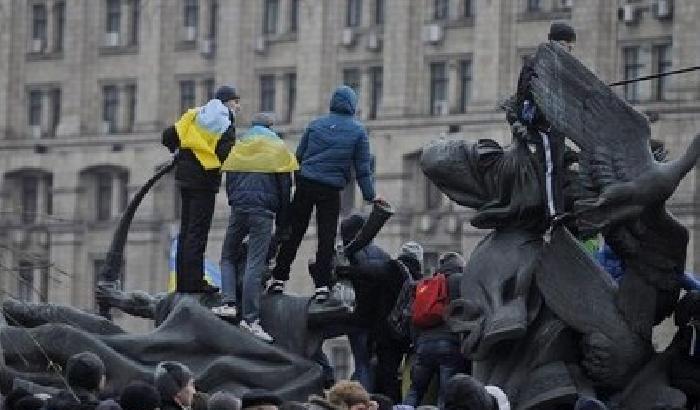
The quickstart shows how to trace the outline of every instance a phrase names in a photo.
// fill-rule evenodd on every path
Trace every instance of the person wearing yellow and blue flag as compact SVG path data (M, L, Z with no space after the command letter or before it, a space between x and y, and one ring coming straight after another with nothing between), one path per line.
M252 116L252 127L238 139L221 168L226 174L226 190L231 212L221 255L222 300L223 304L212 309L218 316L237 316L237 276L244 272L241 299L241 327L266 342L273 342L272 338L260 325L260 308L261 278L268 261L268 255L274 223L276 234L280 236L280 227L285 225L289 205L292 180L291 173L299 169L296 157L272 129L273 119L271 114L262 113ZM236 256L243 253L242 244L247 235L247 254L244 271L240 272L235 262Z
M175 176L181 196L181 219L176 258L176 291L186 293L217 292L218 288L207 283L204 279L204 254L215 205L215 196L218 191L221 179L220 170L222 163L228 154L235 138L234 118L239 107L238 102L239 98L232 87L221 87L216 94L216 98L209 101L203 106L190 109L174 124L163 131L162 142L174 155L176 163Z

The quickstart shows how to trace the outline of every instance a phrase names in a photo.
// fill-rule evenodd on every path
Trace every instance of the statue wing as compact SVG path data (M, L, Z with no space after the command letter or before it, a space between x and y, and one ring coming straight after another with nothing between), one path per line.
M585 185L595 193L600 193L606 185L631 180L651 167L654 162L650 146L650 127L645 117L617 95L579 61L563 48L553 43L546 43L539 46L535 56L534 65L535 74L530 83L530 91L538 108L555 131L562 133L579 147L580 171L587 180Z

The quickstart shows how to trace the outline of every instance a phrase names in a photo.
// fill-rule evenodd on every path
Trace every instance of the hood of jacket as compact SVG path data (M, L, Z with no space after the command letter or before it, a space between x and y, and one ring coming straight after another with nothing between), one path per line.
M330 111L338 114L355 115L357 104L357 96L354 90L347 86L341 86L335 90L332 96L330 104Z

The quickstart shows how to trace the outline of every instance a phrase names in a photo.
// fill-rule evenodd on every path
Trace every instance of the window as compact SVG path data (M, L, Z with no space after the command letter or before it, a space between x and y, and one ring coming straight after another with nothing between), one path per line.
M39 178L35 175L26 175L22 178L21 193L21 199L22 221L25 224L29 224L33 223L37 220L39 185Z
M42 105L43 93L41 90L31 90L29 93L28 121L30 126L40 126L41 124Z
M103 122L105 123L105 127L104 131L108 133L113 133L117 131L117 112L119 103L119 99L117 87L113 85L103 86Z
M54 24L54 39L53 37L54 45L54 51L62 51L63 49L64 38L65 24L65 3L61 1L54 4L53 13L55 23Z
M54 88L49 91L51 117L50 115L49 134L55 137L58 126L60 122L61 112L61 88Z
M196 103L195 86L195 82L192 80L183 80L179 82L180 94L180 113L184 113L189 109L195 107Z
M361 24L361 20L362 4L361 0L346 0L346 27L359 27Z
M376 25L380 25L384 24L385 14L385 0L375 0L374 17L374 22Z
M137 45L139 41L139 36L141 0L131 0L131 19L129 43L131 45Z
M448 18L449 12L449 0L433 0L433 16L434 20L443 20Z
M35 4L32 8L32 38L35 40L42 40L45 44L47 37L47 12L45 4Z
M465 113L471 97L472 79L472 65L470 60L464 60L460 62L459 68L460 70L460 112Z
M656 70L657 73L662 73L670 71L672 65L671 54L671 44L665 44L663 45L658 45L654 46L654 51ZM657 100L667 100L667 95L668 83L669 77L661 77L656 80L655 94Z
M431 115L438 115L445 114L441 107L447 100L447 92L448 80L446 68L446 64L444 62L430 63L430 110Z
M262 112L274 112L275 108L275 79L274 75L260 75L260 97L259 110Z
M571 8L573 4L573 0L560 0L560 8L565 9L569 9Z
M540 0L527 0L527 9L526 7L527 12L537 12L541 11L541 5Z
M196 30L198 26L198 19L199 9L197 0L184 0L184 5L183 16L184 26L189 28L193 28Z
M369 115L369 119L377 119L377 114L381 105L383 89L383 67L371 67L369 71L370 76L371 90L371 95Z
M624 80L633 79L639 77L641 65L639 62L639 47L627 47L623 48L624 74ZM639 82L627 84L624 85L624 97L627 101L634 102L638 101L639 95Z
M442 193L434 183L426 178L425 177L424 206L424 210L434 210L439 209L442 203Z
M18 294L17 296L20 301L27 302L32 302L33 298L34 288L34 271L32 263L28 261L20 261L18 265Z
M286 122L291 122L295 111L296 99L296 73L288 73L286 76L287 98L287 108L288 106Z
M101 170L95 172L95 208L96 212L95 216L97 221L107 221L117 216L126 208L128 192L128 173L117 170Z
M209 79L205 79L203 85L204 85L205 95L206 100L205 103L214 98L215 89L215 80L212 78L207 78Z
M211 0L209 4L210 4L209 17L209 32L208 38L212 40L216 39L217 28L217 24L219 9L218 0Z
M299 0L292 0L290 7L291 8L290 13L289 32L297 32L298 28L299 12Z
M463 17L466 18L470 18L474 16L473 4L473 0L464 0Z
M136 117L137 89L135 84L130 84L125 87L126 100L128 104L126 114L127 112L125 128L124 131L129 132L133 132Z
M343 84L352 88L358 95L361 87L360 76L360 70L357 68L347 68L343 70Z
M263 19L263 34L275 34L277 31L278 16L278 12L279 0L265 0L264 6Z
M106 33L120 33L121 17L121 0L107 0L106 15Z

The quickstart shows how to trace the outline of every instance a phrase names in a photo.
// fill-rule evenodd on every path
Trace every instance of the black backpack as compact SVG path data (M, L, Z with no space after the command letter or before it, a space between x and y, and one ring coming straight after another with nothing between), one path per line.
M411 326L412 308L415 297L416 282L412 278L408 269L401 261L396 261L405 275L405 280L392 310L387 318L389 328L395 338L399 340L410 341L411 337Z

